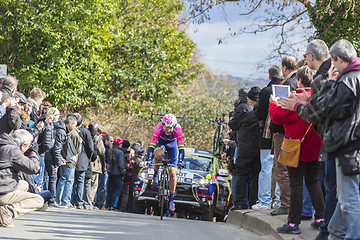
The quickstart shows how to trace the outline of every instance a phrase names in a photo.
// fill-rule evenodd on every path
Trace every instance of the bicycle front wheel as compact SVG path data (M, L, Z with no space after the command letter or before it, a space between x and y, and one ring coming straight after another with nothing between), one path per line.
M162 181L161 186L160 205L160 219L162 220L164 215L165 205L165 198L167 193L166 192L167 173L167 172L166 168L165 170L164 168L161 175L162 176L161 181Z

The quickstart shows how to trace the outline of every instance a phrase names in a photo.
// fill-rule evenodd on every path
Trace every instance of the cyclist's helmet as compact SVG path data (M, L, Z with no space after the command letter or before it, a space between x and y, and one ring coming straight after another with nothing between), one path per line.
M162 119L162 125L165 127L175 127L177 123L177 117L172 114L165 114Z

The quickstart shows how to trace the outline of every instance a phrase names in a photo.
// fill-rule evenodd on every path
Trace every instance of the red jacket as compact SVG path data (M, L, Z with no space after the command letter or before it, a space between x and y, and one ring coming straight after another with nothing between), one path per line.
M302 139L310 124L301 118L297 112L284 109L275 101L272 101L269 106L269 113L271 118L274 122L278 124L282 124L285 130L285 137L295 139ZM318 160L322 143L322 139L317 133L312 125L304 140L302 143L300 153L300 157L299 161L313 161ZM306 91L309 96L311 95L311 90L306 88Z

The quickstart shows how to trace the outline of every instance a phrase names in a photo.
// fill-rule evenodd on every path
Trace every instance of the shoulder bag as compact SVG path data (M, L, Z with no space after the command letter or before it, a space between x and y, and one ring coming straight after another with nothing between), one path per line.
M312 126L312 124L310 124L302 139L293 139L285 138L282 144L282 145L279 156L278 161L279 162L287 166L297 168L298 166L300 155L301 144L304 140L307 134Z

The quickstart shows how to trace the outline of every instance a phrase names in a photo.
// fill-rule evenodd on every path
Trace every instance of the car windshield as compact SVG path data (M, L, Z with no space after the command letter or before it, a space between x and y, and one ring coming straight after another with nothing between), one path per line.
M184 158L183 165L184 165L184 169L195 170L205 171L209 171L212 161L213 160L209 157L206 157L194 155L188 156L187 154Z

